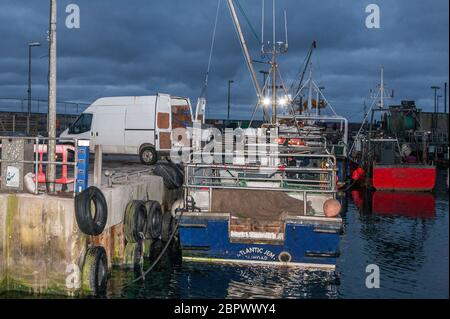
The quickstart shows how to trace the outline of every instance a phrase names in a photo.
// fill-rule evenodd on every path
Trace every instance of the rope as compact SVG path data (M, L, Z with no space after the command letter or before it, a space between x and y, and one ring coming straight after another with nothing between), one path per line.
M221 4L221 0L218 0L218 4L217 7L215 20L210 50L208 62L206 75L205 78L204 86L201 93L200 97L205 97L208 85L209 75L211 67L212 57L215 44L216 33L218 22L220 8Z
M141 280L141 279L145 279L145 277L149 272L153 270L154 267L158 264L160 260L166 252L174 237L179 227L180 222L184 211L182 210L177 220L176 226L163 249L156 259L154 261L150 267L144 272L143 272L141 276L126 284L121 288L125 288Z
M239 10L242 14L244 16L245 20L250 28L254 36L258 42L258 44L261 44L261 41L258 36L254 28L244 10L239 1L240 0L235 0L236 3Z

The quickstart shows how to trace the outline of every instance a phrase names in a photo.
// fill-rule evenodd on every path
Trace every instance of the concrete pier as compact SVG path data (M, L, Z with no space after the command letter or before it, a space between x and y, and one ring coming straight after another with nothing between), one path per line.
M80 271L86 248L90 245L103 246L107 252L109 266L120 266L124 259L125 241L123 231L123 220L125 208L130 200L155 200L161 203L165 209L170 209L171 203L181 195L181 190L167 190L161 177L148 174L126 182L112 186L102 185L101 189L106 199L108 208L108 218L106 228L100 236L89 236L82 234L77 225L74 209L74 200L73 196L66 197L42 195L0 193L0 293L7 291L20 291L33 293L67 295L78 295L83 294L79 284Z

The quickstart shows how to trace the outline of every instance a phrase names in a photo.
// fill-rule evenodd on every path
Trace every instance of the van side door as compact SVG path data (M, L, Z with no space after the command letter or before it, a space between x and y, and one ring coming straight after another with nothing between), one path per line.
M172 147L172 118L171 109L170 96L160 94L162 95L158 95L157 101L156 114L156 123L155 142L157 151L170 151Z
M91 145L102 145L103 153L114 154L123 154L125 150L124 147L124 135L125 113L125 107L117 106L105 106L97 109L94 115L91 133Z

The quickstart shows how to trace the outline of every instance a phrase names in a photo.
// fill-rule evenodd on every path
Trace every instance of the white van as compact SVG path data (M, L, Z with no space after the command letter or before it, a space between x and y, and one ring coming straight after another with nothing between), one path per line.
M87 108L69 128L61 134L61 138L89 139L92 151L96 145L102 145L103 154L137 154L143 164L152 165L157 162L159 155L169 155L172 145L172 129L192 126L192 111L190 99L181 97L175 97L165 94L160 94L153 96L112 97L100 98Z

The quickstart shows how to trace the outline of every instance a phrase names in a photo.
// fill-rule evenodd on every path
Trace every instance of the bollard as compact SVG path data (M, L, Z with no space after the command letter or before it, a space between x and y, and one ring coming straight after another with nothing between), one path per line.
M89 166L89 140L79 140L78 143L77 153L78 151L77 160L76 166L77 165L76 188L76 193L80 193L88 188Z

